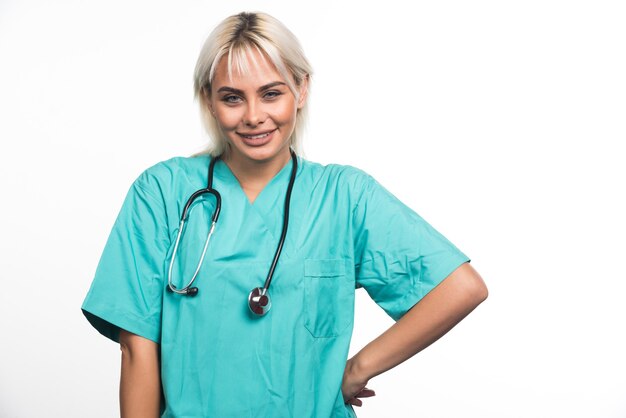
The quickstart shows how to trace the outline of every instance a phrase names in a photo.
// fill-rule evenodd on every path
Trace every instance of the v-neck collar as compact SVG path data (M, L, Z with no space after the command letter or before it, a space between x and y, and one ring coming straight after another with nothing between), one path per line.
M278 244L284 220L284 205L293 162L291 158L288 163L269 181L257 196L254 202L250 202L234 174L223 160L218 160L215 165L214 172L214 185L216 190L222 194L222 207L228 214L224 213L224 221L232 215L239 218L230 220L232 227L236 228L244 223L249 226L251 219L257 218L255 222L264 235L263 239L268 248L275 248ZM290 258L295 250L300 228L305 204L302 193L303 172L305 161L302 157L296 156L298 164L291 198L288 231L281 258Z
M283 196L287 191L293 160L290 158L288 162L269 181L257 195L253 202L251 202L242 187L239 181L228 165L221 159L216 162L214 175L217 177L229 187L236 191L235 193L244 199L247 206L259 209L263 206L265 206L264 202L268 199L267 195L273 195L269 192L280 186L284 191ZM298 164L296 175L297 177L302 167L300 156L296 156Z

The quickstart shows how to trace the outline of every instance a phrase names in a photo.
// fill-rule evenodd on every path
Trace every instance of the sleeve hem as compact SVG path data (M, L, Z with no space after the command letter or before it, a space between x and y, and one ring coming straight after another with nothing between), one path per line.
M441 266L432 276L433 280L427 283L423 282L418 282L417 292L407 295L405 309L401 310L395 315L389 315L396 321L397 321L422 299L449 276L453 272L459 267L466 262L471 262L471 259L462 253L459 253L450 258L450 260L446 264Z
M158 344L160 343L160 330L156 327L150 324L143 318L139 317L133 313L111 310L111 308L96 304L91 304L85 303L81 308L84 315L94 328L104 336L119 344L119 331L122 329L150 340Z

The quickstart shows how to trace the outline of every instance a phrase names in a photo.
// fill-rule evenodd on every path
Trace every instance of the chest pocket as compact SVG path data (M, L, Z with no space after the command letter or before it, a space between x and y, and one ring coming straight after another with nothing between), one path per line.
M304 299L305 307L304 324L313 337L319 338L326 337L335 337L344 333L353 322L354 308L354 283L350 275L346 274L344 260L338 260L306 259L304 266Z

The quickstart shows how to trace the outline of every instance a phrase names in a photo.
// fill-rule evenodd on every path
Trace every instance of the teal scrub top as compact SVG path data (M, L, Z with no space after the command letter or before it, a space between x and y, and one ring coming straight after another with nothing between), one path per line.
M355 289L362 287L393 320L398 320L425 295L464 262L471 261L460 250L366 173L351 166L317 164L300 157L292 196L287 237L269 290L273 307L264 317L252 317L247 306L248 292L264 285L282 230L285 195L293 162L289 162L267 185L251 204L233 174L221 159L215 164L214 187L222 196L222 210L195 284L200 290L194 298L167 292L168 270L183 208L191 193L207 186L208 156L170 158L146 169L132 184L107 241L82 310L93 326L106 337L118 342L120 328L160 343L163 396L162 417L175 418L267 418L298 417L335 418L356 417L352 406L344 404L341 385L353 328ZM198 266L215 204L209 196L193 205L173 267L172 280L178 288L185 286Z

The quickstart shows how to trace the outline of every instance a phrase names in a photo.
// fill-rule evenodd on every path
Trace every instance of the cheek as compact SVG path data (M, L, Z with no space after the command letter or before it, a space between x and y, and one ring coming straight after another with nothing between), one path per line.
M241 119L241 115L237 112L232 109L225 111L222 109L217 109L215 115L218 124L222 127L223 130L227 130L236 128L238 124Z
M275 109L274 115L274 119L278 122L282 124L290 124L295 122L297 111L297 107L295 102L291 101L288 103L283 103L279 108Z

